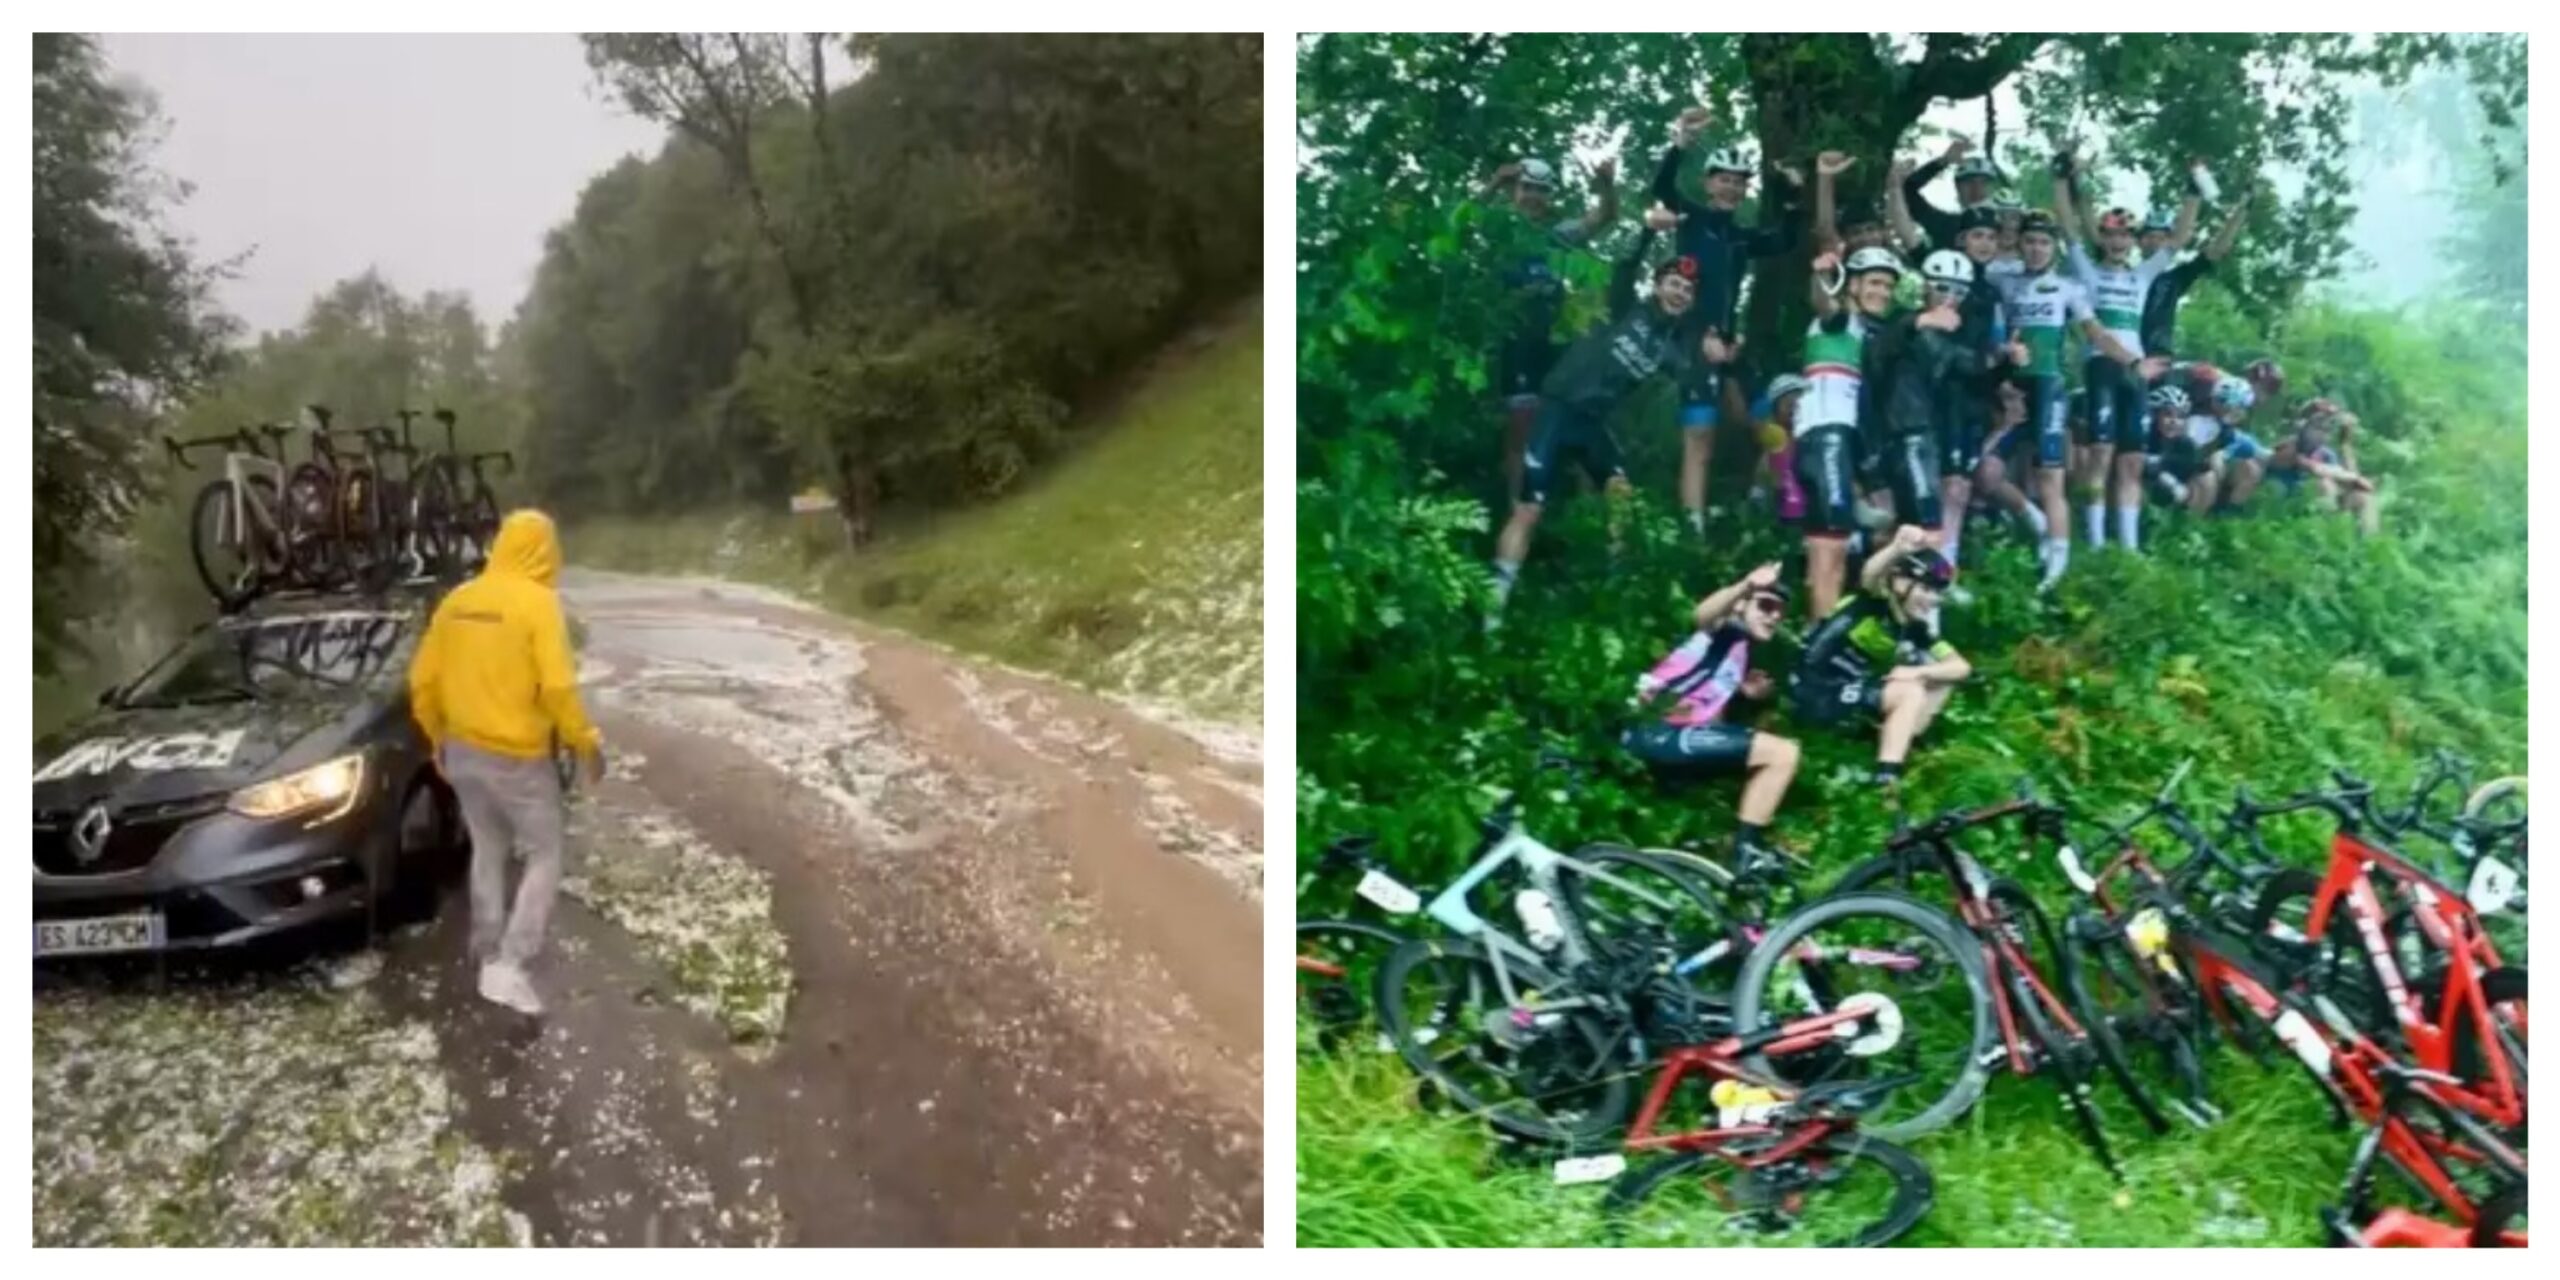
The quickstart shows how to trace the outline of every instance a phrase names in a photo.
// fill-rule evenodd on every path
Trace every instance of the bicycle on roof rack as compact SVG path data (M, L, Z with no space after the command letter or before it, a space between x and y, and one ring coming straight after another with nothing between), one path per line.
M200 488L191 504L189 522L190 553L200 579L226 613L293 579L294 545L309 534L296 519L297 508L285 499L290 474L282 446L288 429L267 426L187 440L165 435L162 442L173 465L193 470L192 454L202 449L221 448L221 476ZM272 456L258 442L264 433L276 451Z

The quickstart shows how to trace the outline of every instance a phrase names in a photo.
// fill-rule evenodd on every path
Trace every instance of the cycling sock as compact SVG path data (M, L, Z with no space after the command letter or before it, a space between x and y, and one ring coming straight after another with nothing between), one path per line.
M2105 506L2101 503L2089 503L2084 509L2088 532L2088 542L2094 547L2104 545L2106 541L2105 530Z
M2050 525L2044 513L2039 506L2031 504L2023 509L2023 515L2037 539L2047 539L2050 535Z
M2139 552L2139 517L2142 509L2138 506L2116 508L2116 514L2119 540L2126 549Z
M1506 602L1516 582L1520 569L1519 563L1495 559L1492 564L1495 581L1495 591L1497 607Z
M1701 509L1692 508L1687 510L1686 517L1689 527L1693 533L1702 538L1705 534L1705 514Z
M1738 824L1735 838L1737 848L1755 848L1759 846L1765 833L1765 824L1744 822Z
M1941 530L1942 547L1943 553L1950 565L1960 565L1959 555L1962 529L1963 525L1961 520L1946 523Z

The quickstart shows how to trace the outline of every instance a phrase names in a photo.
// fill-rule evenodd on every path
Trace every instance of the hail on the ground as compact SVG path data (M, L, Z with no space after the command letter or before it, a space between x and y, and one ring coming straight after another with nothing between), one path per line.
M502 1245L530 1243L530 1224L501 1203L509 1173L504 1160L465 1137L427 1025L390 1017L366 986L364 968L313 967L280 980L208 982L143 992L85 983L39 991L33 1017L34 1238L41 1245L94 1246Z

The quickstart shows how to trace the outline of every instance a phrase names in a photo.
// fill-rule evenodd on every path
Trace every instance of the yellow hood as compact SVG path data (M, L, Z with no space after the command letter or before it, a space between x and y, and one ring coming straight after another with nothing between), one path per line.
M554 521L540 510L520 509L507 515L502 522L488 556L489 569L527 577L543 585L553 585L556 581L561 556Z

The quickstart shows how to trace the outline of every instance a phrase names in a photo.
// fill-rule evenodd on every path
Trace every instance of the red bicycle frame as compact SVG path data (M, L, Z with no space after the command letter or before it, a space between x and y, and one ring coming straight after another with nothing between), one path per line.
M1870 1016L1864 1008L1842 1008L1786 1024L1752 1050L1746 1051L1742 1037L1730 1036L1709 1044L1670 1049L1622 1145L1627 1152L1703 1150L1720 1147L1738 1139L1764 1137L1782 1132L1767 1124L1745 1124L1664 1134L1656 1129L1681 1084L1694 1075L1710 1080L1729 1078L1773 1091L1785 1100L1801 1092L1792 1085L1751 1072L1742 1062L1748 1051L1778 1058L1840 1041L1840 1026ZM1818 1118L1791 1125L1779 1141L1766 1148L1732 1158L1745 1168L1787 1160L1843 1126L1834 1120Z
M2425 1134L2385 1110L2385 1093L2375 1068L2391 1059L2364 1034L2344 1034L2285 1000L2246 966L2191 938L2185 945L2197 981L2213 1014L2226 1028L2237 1025L2228 1001L2235 996L2291 1050L2330 1093L2358 1118L2383 1125L2382 1149L2404 1172L2441 1203L2452 1206L2465 1226L2477 1220L2479 1208L2444 1169L2446 1159L2475 1164L2489 1163L2489 1156L2437 1135ZM2408 1236L2392 1243L2419 1243L2427 1233L2413 1224L2426 1222L2412 1213L2391 1218L2389 1232ZM2464 1091L2429 1084L2421 1090L2434 1103L2477 1110L2464 1101Z
M2434 1072L2453 1073L2457 1028L2468 1018L2486 1061L2487 1078L2454 1091L2444 1100L2503 1127L2522 1125L2526 1100L2495 1034L2496 1023L2480 975L2502 963L2470 902L2393 853L2342 829L2333 835L2328 866L2311 906L2304 933L2311 942L2323 939L2338 907L2344 905L2416 1065ZM2377 867L2404 886L2414 919L2429 943L2449 957L2440 1007L2427 1011L2421 994L2411 991L2383 930L2385 913L2369 872ZM2526 1002L2508 1001L2512 1025L2520 1035L2526 1030Z

